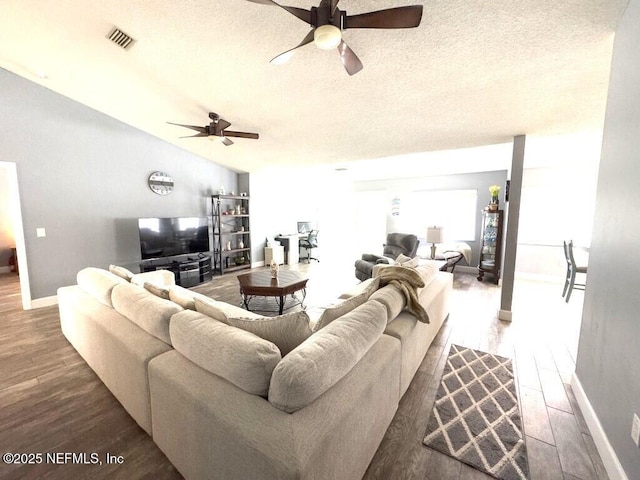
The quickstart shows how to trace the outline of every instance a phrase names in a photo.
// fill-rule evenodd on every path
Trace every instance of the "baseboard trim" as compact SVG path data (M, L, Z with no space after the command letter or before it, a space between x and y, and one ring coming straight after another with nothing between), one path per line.
M265 262L264 260L262 261L254 262L251 264L251 268L254 268L261 267L265 266Z
M576 373L574 373L571 380L572 388L579 406L604 465L610 480L629 480L599 420L597 415L590 402L586 394Z
M57 294L53 296L45 297L37 299L32 299L31 304L31 309L40 308L56 305L58 304Z

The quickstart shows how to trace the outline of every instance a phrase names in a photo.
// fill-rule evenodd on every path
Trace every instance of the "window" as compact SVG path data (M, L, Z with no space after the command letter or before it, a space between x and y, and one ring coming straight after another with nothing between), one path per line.
M472 190L435 190L411 192L403 203L402 222L407 232L415 233L421 240L421 245L425 241L427 226L439 226L443 227L444 242L467 241L475 241L477 210L477 190Z

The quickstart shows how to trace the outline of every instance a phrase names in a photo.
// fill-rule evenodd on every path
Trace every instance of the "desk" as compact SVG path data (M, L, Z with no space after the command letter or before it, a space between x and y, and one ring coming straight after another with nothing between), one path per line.
M299 238L307 238L309 234L293 234L289 235L281 235L274 238L278 241L284 246L285 262L286 264L290 265L299 263Z

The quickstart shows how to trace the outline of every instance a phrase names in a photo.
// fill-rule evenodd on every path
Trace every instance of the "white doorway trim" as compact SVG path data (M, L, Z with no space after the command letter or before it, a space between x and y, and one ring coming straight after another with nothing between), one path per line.
M5 169L7 173L10 204L11 223L13 231L17 254L21 291L22 305L24 310L30 310L32 307L27 260L25 241L21 210L17 172L17 168L16 163L0 161L0 168Z

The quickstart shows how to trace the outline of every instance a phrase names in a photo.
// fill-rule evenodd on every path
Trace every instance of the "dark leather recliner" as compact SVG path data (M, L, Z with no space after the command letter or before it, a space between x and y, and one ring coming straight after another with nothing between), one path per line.
M383 250L383 256L372 254L363 254L361 259L355 261L355 277L362 281L371 278L374 265L380 263L390 263L389 260L395 260L401 254L411 258L415 257L419 245L419 241L416 236L412 234L392 233L387 235L387 240Z

